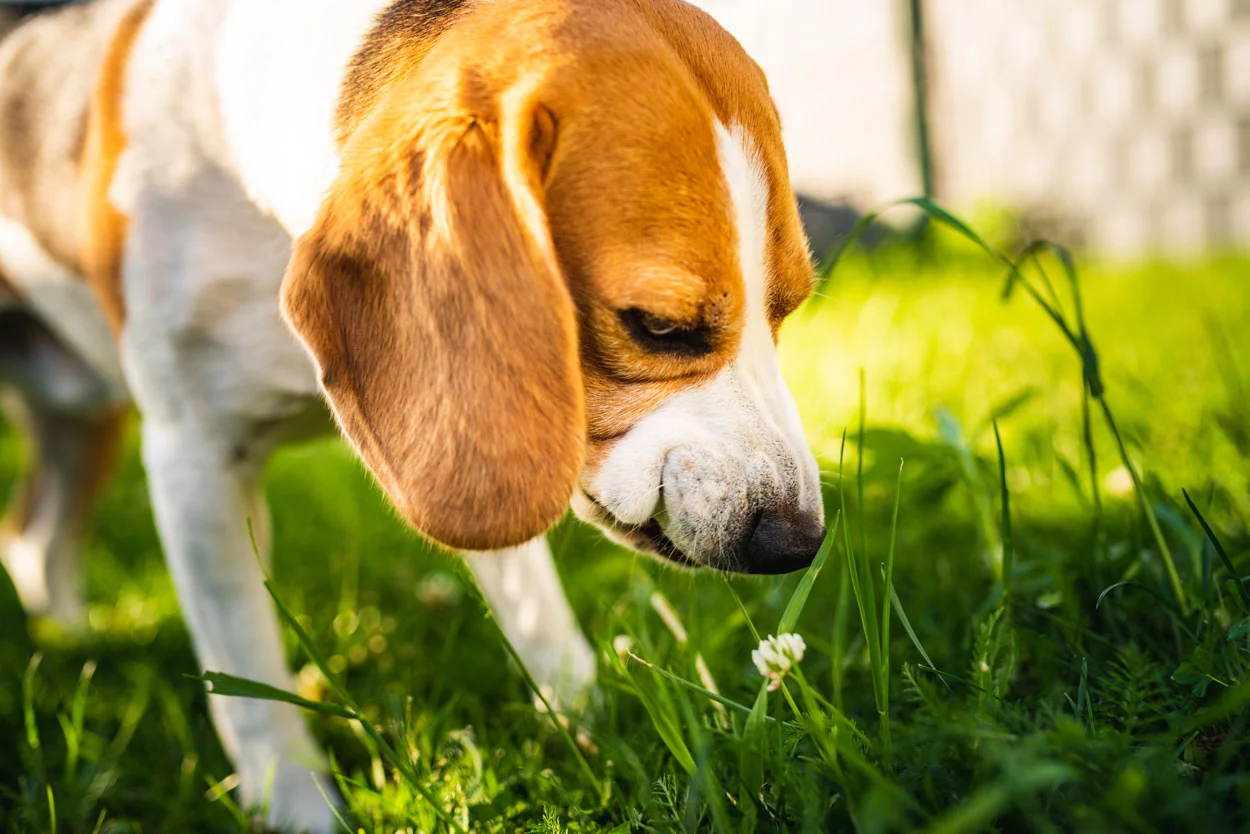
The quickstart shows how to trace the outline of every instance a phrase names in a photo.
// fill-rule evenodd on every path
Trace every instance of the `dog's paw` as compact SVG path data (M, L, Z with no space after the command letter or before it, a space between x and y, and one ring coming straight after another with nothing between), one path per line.
M45 547L25 537L7 532L0 534L0 564L8 574L24 610L30 615L44 621L56 631L75 636L85 629L87 621L85 603L74 571L61 572L49 571L49 557Z
M536 664L531 673L542 694L542 698L534 696L535 707L541 711L545 711L544 698L558 714L577 715L583 713L589 705L597 678L597 660L594 652L583 634L579 630L565 642L556 661Z
M274 771L272 780L268 786L266 801L261 803L265 810L257 812L257 820L267 828L287 834L329 834L343 830L337 819L335 805L341 805L342 801L336 785L327 774L313 772L295 763L286 762Z

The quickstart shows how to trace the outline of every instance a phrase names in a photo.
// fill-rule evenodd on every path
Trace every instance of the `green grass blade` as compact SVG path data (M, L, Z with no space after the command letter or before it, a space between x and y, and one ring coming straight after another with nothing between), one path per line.
M1005 457L997 420L994 420L993 427L997 450L999 467L1001 500L1001 543L1002 551L1001 564L1002 584L1005 600L1009 600L1014 564L1013 544L1010 505L1010 495L1007 480Z
M1027 256L1042 250L1050 251L1059 259L1072 289L1077 322L1075 333L1060 314L1035 292L1031 291L1032 296L1052 318L1078 353L1082 364L1082 371L1086 387L1092 397L1098 401L1106 422L1115 439L1120 457L1133 482L1138 500L1159 550L1174 594L1183 612L1189 612L1189 602L1172 554L1160 527L1155 513L1140 477L1128 453L1116 422L1105 397L1105 387L1101 378L1100 361L1085 324L1079 278L1072 258L1065 248L1047 241L1037 241L1025 249ZM1020 277L1019 268L1011 264L1014 276ZM1092 462L1092 443L1087 436L1086 444L1089 448Z
M762 790L764 774L764 760L767 754L766 747L766 726L768 697L767 682L760 686L755 702L749 711L744 725L739 760L742 781L752 800L759 796Z
M740 596L730 580L729 575L721 572L720 577L742 614L754 641L758 644L762 639L760 633L756 627Z
M67 782L75 782L83 735L86 703L91 681L97 665L92 661L88 661L83 664L68 720L62 723L65 727L66 755L65 773Z
M1250 613L1250 594L1222 544L1202 514L1198 509L1186 490L1181 490L1190 510L1199 522L1207 538L1211 543L1221 559L1229 578L1238 589L1242 613Z
M1145 515L1155 541L1160 551L1169 580L1182 613L1189 613L1189 602L1174 561L1173 556L1160 527L1158 520L1137 470L1130 457L1120 432L1105 398L1098 398L1099 405L1116 442L1121 459L1131 478L1140 507Z
M863 495L864 481L863 474L866 413L866 379L864 370L861 366L859 374L859 403L856 459L857 471L856 489L857 493L857 517L861 544L859 552L863 559L867 562L868 558L868 551L866 538L865 505Z
M624 678L642 703L660 739L684 771L689 775L693 775L696 767L694 758L682 737L679 723L671 712L671 704L641 685L625 665L613 654L613 665L618 673Z
M849 623L850 591L849 564L844 560L841 566L831 642L831 672L835 706L841 711L844 707L843 690L848 642L847 632Z
M293 630L302 649L322 674L335 692L346 705L358 712L358 704L338 679L337 675L332 671L310 637L299 623L294 614L288 609L279 596L271 580L266 580L264 584L283 622Z
M940 671L933 662L917 635L900 601L895 589L891 587L889 591L891 604L895 613L898 617L913 645L925 661L931 671L935 672L946 686L950 688L946 680L947 673Z
M202 676L186 675L187 678L204 682L211 694L222 696L247 698L259 700L290 703L308 710L350 720L358 718L356 713L337 704L310 700L277 687L219 672L207 671Z
M239 826L239 830L244 832L251 831L253 827L248 815L231 796L230 791L232 790L223 780L219 781L207 776L204 780L209 789L205 794L210 802L215 802L225 808Z
M745 714L749 714L753 708L706 688L647 661L631 652L627 655L631 660L638 663L654 673L683 688L701 695L712 701ZM766 715L765 720L769 722L776 720Z
M726 834L734 830L730 825L724 798L729 795L721 785L711 759L711 746L689 701L684 698L680 700L683 723L691 737L693 747L698 755L694 779L711 814L714 830Z
M31 755L31 766L37 783L46 783L47 779L46 765L39 732L35 707L35 692L36 676L43 659L43 652L36 651L31 656L22 677L22 707L25 741Z
M902 200L898 204L910 204L920 209L931 218L940 222L952 229L976 245L993 258L1011 264L1007 258L967 224L927 197L915 197Z
M1057 258L1068 281L1072 295L1076 322L1075 335L1059 313L1051 316L1060 320L1065 335L1077 350L1081 358L1084 377L1091 394L1097 399L1103 396L1105 389L1101 376L1100 360L1089 336L1085 321L1080 281L1073 257L1066 247L1044 239L1029 243L1019 261L1023 261L1030 256L1042 271L1037 256L1042 252L1047 252Z
M1123 580L1109 586L1102 591L1097 599L1095 607L1096 609L1100 608L1105 598L1113 591L1119 588L1124 587L1139 589L1145 592L1157 600L1174 615L1179 614L1179 611L1172 606L1168 600L1149 586L1139 582L1131 580Z
M935 410L940 437L954 452L974 510L978 526L983 538L989 565L996 579L1001 578L1002 567L1001 552L1001 542L992 507L990 487L985 483L976 454L957 416L944 406Z
M851 251L865 232L879 217L881 213L868 213L859 219L848 234L846 239L830 260L825 276L825 281L834 272L845 254Z
M570 751L586 779L601 799L606 799L605 786L597 777L565 723L559 720L559 714L550 702L532 675L501 626L496 621L496 631L503 647L521 674L528 687L545 709L563 742ZM484 596L473 580L462 576L462 581L471 595L477 602L487 619L495 620L493 613Z
M31 656L23 676L23 706L24 724L27 746L33 751L40 751L40 742L34 706L34 684L36 675L43 658L42 653L36 652Z
M1179 727L1180 734L1188 734L1224 720L1243 711L1250 703L1250 680L1246 680L1224 691L1214 705L1198 711L1181 721Z
M795 628L815 582L837 540L837 535L842 516L840 511L835 514L835 520L812 563L803 576L787 604L777 628L777 634L792 632ZM758 634L752 626L752 631L758 642Z
M882 671L880 652L880 637L878 627L874 583L866 564L860 564L863 555L857 555L851 541L848 523L842 526L847 563L853 591L859 612L865 640L868 649L871 676L876 704L881 727L883 744L889 745L888 700L884 690L886 683ZM844 431L839 467L839 481L844 487L844 481L842 477L846 436ZM841 489L842 515L845 516L845 489Z
M895 551L904 462L900 460L891 525L890 538L885 566L884 583L884 594L882 602L881 639L881 650L884 668L889 669L890 646L890 631L891 625L890 606L893 595L893 587L892 583Z
M348 823L334 802L322 786L320 780L314 780L314 784L320 794L333 814L341 829L349 834L353 834L353 829Z

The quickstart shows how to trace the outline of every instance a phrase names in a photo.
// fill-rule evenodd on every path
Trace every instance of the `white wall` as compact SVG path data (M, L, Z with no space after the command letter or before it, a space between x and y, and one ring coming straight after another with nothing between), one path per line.
M905 30L901 3L889 0L693 0L727 28L764 69L781 113L793 180L798 189L815 197L850 199L867 207L920 192L919 175L914 160L911 120L910 65L905 49Z
M1124 255L1250 247L1250 0L925 0L930 58L930 83L938 198L959 210L987 203L1016 208L1069 241ZM782 113L796 188L816 196L847 198L866 210L920 191L913 141L912 96L902 0L695 0L733 32L765 69Z

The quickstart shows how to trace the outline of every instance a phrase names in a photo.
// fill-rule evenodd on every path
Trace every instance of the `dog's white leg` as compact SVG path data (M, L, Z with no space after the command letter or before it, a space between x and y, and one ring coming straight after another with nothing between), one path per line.
M497 551L465 553L465 558L498 623L537 683L544 688L544 694L563 709L576 709L583 706L595 679L596 667L594 654L575 618L561 585L546 538L537 538L517 548Z
M69 628L82 625L84 610L78 558L79 545L103 483L113 464L123 422L122 411L104 381L34 316L5 298L0 278L0 393L5 412L27 442L26 466L5 519L0 525L0 557L28 613L45 614Z
M202 667L292 690L293 684L282 649L276 616L263 583L265 574L248 538L247 519L252 518L259 548L267 548L268 518L256 464L237 461L235 452L202 430L149 419L143 426L143 453L156 517L169 567ZM296 707L286 704L212 695L210 704L218 734L237 769L244 801L253 807L268 802L270 824L297 831L332 831L334 818L316 783L327 764Z
M142 155L123 154L114 188L129 217L124 279L126 320L121 340L122 366L142 419L143 459L162 545L201 667L291 690L293 685L261 564L249 539L247 523L251 517L261 553L267 553L268 518L261 485L263 461L310 406L317 406L316 376L303 351L281 322L277 293L290 252L290 237L255 207L229 174L197 162L200 149L150 141L152 125L135 124L135 136L149 135ZM239 776L242 800L253 807L267 802L269 823L286 831L331 832L337 821L317 785L327 765L298 708L289 704L209 696L215 726Z
M0 556L28 613L47 615L67 629L82 625L85 611L77 551L102 485L114 461L123 415L116 409L93 415L76 415L59 412L12 392L6 400L6 410L28 438L29 461L15 500L0 530Z

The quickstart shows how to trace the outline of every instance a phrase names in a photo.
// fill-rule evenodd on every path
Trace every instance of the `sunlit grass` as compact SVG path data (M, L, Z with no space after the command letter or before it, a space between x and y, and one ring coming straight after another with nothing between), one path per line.
M446 829L438 814L473 831L784 830L1243 830L1250 787L1246 757L1247 635L1243 595L1180 492L1186 487L1236 573L1247 571L1250 424L1245 402L1250 261L1228 258L1187 265L1082 263L1084 308L1112 408L1176 564L1185 604L1179 603L1112 437L1094 420L1101 516L1090 488L1082 419L1081 362L1050 321L1024 297L1001 300L1004 271L984 256L945 239L926 255L902 249L850 257L782 332L783 365L822 465L831 532L824 555L808 575L768 581L673 572L617 549L570 520L551 534L573 604L601 655L599 695L589 712L566 730L532 709L532 694L454 560L425 546L398 524L344 448L329 442L280 453L269 473L275 525L275 591L293 618L286 637L303 696L330 705L310 720L331 751L353 824L370 831ZM90 631L79 638L44 633L23 618L6 588L0 601L0 747L18 755L0 758L0 828L24 832L64 831L238 831L250 823L229 798L230 768L213 735L190 647L161 561L133 448L89 541ZM749 658L763 636L794 631L808 644L803 660L772 693ZM11 436L0 442L0 485L13 479L17 457ZM866 419L860 445L861 371Z

